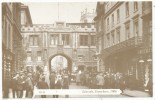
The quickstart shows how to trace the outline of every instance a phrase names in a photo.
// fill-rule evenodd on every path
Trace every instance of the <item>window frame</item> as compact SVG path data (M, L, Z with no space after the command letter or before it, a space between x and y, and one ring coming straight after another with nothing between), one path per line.
M62 39L62 45L67 46L71 45L70 44L70 34L62 34L61 41Z
M96 45L95 42L96 44L96 39L95 35L90 35L90 46L96 46ZM92 40L92 38L93 38L93 39Z
M50 34L50 45L53 46L57 46L59 42L59 34ZM53 39L53 44L52 42Z
M134 1L134 12L138 11L138 2L136 1Z
M41 51L37 51L37 61L41 61L42 59L42 55L41 57L42 53L41 55L42 52ZM39 58L40 58L40 59L39 60Z
M126 17L129 17L129 2L126 2L125 7L126 5L125 9L126 8L125 12L126 10Z
M125 29L126 35L126 39L129 39L131 37L130 28L130 22L129 22L125 24ZM127 31L127 29L128 29L128 30Z
M111 41L113 46L115 43L115 33L114 29L111 33L111 38L112 40Z
M30 41L29 45L32 46L39 46L39 35L33 34L34 35L29 35L29 41Z
M120 28L117 28L116 31L116 35L117 39L116 37L117 43L120 43L121 39L120 34L121 36L121 33ZM119 34L118 35L118 33L119 33Z
M137 17L134 21L134 26L133 24L134 29L134 33L135 37L138 37L139 35L139 19ZM137 23L137 28L136 26Z
M108 33L106 34L107 40L107 47L110 47L110 33Z
M88 35L80 35L80 39L79 37L80 42L80 46L88 46L89 42L88 44Z
M112 15L111 25L112 24L111 26L114 27L114 12Z
M117 23L121 22L120 21L120 10L118 8L117 13Z
M110 26L109 23L109 18L107 18L107 29L108 31Z

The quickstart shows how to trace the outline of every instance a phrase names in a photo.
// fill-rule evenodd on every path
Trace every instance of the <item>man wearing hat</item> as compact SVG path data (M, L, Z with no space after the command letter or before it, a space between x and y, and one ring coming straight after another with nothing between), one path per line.
M32 98L33 94L34 84L33 86L32 75L31 73L28 73L26 81L26 85L25 83L26 87L26 97L28 98Z
M25 80L24 79L24 74L22 70L19 75L19 77L17 81L17 92L18 90L17 95L18 98L22 98L23 97L23 93Z
M12 89L13 97L14 99L17 95L17 81L19 77L19 73L15 73L12 78Z

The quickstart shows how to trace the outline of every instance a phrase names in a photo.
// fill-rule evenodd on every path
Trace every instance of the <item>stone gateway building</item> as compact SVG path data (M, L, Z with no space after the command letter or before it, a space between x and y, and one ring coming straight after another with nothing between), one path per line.
M49 69L50 71L55 69L52 67L56 67L57 66L52 66L52 60L54 57L61 56L67 59L67 68L70 72L79 69L83 70L92 69L92 68L96 69L97 65L96 56L95 57L96 51L96 41L95 37L96 33L95 32L96 30L93 22L83 22L81 17L81 22L77 23L67 23L62 21L58 21L53 24L37 24L29 25L23 24L21 28L21 30L23 38L23 43L25 47L27 54L27 58L25 62L25 68L30 69L34 71L36 70L36 66L42 66L44 70L44 71ZM90 14L91 14L92 18L92 21L94 16L92 16L95 13L91 13L86 14L85 18L84 16L84 11L81 16L86 20L88 14L90 20ZM28 17L26 14L24 18Z

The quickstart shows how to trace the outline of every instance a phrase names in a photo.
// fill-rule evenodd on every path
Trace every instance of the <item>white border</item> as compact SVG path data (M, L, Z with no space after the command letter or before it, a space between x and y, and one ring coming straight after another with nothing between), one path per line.
M64 0L66 1L62 0L2 0L0 1L1 3L4 2L90 2L105 1L116 1L114 0ZM141 100L143 100L148 99L146 100L151 100L155 99L154 96L155 98L155 93L154 93L155 91L154 84L155 86L155 75L154 71L155 73L155 69L153 66L153 93L154 95L153 98L131 98L133 97L129 98L131 97L127 98L104 98L103 99L104 99L109 100L114 100L112 99L118 100L122 99L129 100L133 99L134 100L138 100L136 99ZM154 52L155 39L154 41L155 35L154 37L155 25L154 27L155 23L155 19L154 21L155 15L155 1L151 0L135 0L138 1L152 1L153 3L153 12L152 10L153 14L152 20L153 22L153 35L152 33L153 37L153 42L152 40L153 44L153 50ZM0 57L1 65L1 69L2 67L2 51L1 51L2 49L2 44L1 42L0 45L1 49L0 52L1 50L0 54L1 58ZM83 99L96 100L102 100L102 99L102 98L88 98L84 98ZM2 9L0 4L0 13L1 15L0 26L2 26L2 23L1 24L2 18L2 11L1 13ZM2 90L2 77L1 80L0 85L1 85L0 88ZM39 100L37 99L44 100L41 98L33 98L35 100ZM0 93L0 98L2 98L2 92L1 90ZM58 100L64 100L65 98L58 98ZM76 100L82 99L82 98L75 98L73 99ZM2 34L1 35L0 38L0 39L2 43ZM66 99L71 100L74 98L68 98ZM153 51L153 58L154 60L154 56L155 56ZM116 0L119 1L126 1L124 0ZM51 98L45 98L48 100L48 99L51 100ZM129 1L135 1L133 0L126 0ZM2 33L2 29L1 29L2 27L0 29L1 32ZM1 73L0 76L1 78L2 76L2 75ZM154 62L153 60L153 64L154 66ZM9 100L11 99L6 99ZM1 72L2 73L2 69Z

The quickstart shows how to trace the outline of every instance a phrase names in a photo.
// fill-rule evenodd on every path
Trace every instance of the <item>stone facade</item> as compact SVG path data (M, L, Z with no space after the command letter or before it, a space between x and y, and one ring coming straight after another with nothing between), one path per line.
M25 68L30 67L35 71L36 70L36 66L42 66L43 68L47 66L50 70L51 68L51 60L56 56L60 55L64 57L68 60L68 67L69 71L74 71L74 69L78 69L79 67L77 66L84 66L84 70L87 70L87 67L97 67L96 63L97 64L95 56L96 52L96 48L95 43L96 39L95 38L96 33L95 32L96 30L93 23L67 23L59 21L58 21L53 24L34 24L31 26L23 25L21 28L22 33L25 47L27 52L27 57L26 64Z
M144 77L148 75L147 71L146 72L147 67L145 68L142 66L141 61L143 61L141 56L143 51L142 48L144 49L144 45L147 43L143 41L146 40L151 41L150 38L146 38L145 34L149 34L147 36L151 37L152 32L145 32L144 27L147 22L152 21L151 18L151 13L153 12L149 12L148 16L150 16L147 21L143 19L145 18L143 17L144 13L144 5L145 6L144 2L101 2L97 4L97 10L96 8L97 16L94 18L96 25L98 41L97 50L99 55L98 57L102 59L104 63L105 68L105 72L114 73L115 73L119 72L127 75L130 77L129 81L133 81L136 83L134 83L136 88L142 87L147 84L148 78ZM148 58L152 59L150 55L151 54L147 54ZM148 28L152 29L151 27L151 23L150 23ZM152 45L151 42L146 42L150 45ZM152 49L146 49L148 50L146 51L150 50ZM147 7L146 8L148 9L148 5Z

